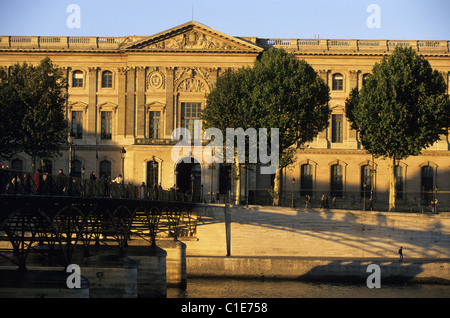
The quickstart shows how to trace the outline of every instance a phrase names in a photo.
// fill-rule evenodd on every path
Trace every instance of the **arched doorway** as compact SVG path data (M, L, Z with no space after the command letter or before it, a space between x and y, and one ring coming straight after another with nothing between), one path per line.
M184 193L193 193L194 197L194 201L200 201L201 191L201 165L194 159L192 160L195 162L181 162L177 164L176 169L176 185L179 190Z

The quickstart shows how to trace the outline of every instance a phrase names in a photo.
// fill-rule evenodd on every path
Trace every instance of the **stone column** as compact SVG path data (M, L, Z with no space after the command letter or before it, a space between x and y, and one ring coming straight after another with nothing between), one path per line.
M118 68L118 96L117 119L117 136L122 140L125 135L125 116L126 94L126 68Z
M349 73L349 79L350 89L349 91L353 89L354 87L358 87L360 86L358 80L358 74L361 72L357 70L350 70Z
M96 136L97 102L97 71L97 67L90 67L88 77L88 95L89 100L87 109L86 132L86 144L95 145L96 143Z
M164 138L170 138L171 135L174 128L175 109L174 100L174 68L170 67L166 67L166 107L165 130Z
M350 124L344 116L346 125L347 125L348 136L347 141L347 148L352 149L357 149L358 144L357 139L357 131L353 129L350 128ZM358 76L361 72L358 70L351 70L349 75L349 79L350 89L351 90L356 87L360 87L363 86L359 84L359 81Z
M328 129L326 129L318 133L317 140L317 147L322 148L328 148L327 130ZM329 85L329 75L330 71L328 70L319 70L318 72L320 77L324 80L325 84Z
M126 138L130 137L134 138L135 132L134 134L135 120L135 93L134 95L135 87L135 68L128 68L127 75L126 103L125 114L125 134Z
M144 138L145 130L145 77L146 71L144 67L137 67L136 70L136 128L136 138Z

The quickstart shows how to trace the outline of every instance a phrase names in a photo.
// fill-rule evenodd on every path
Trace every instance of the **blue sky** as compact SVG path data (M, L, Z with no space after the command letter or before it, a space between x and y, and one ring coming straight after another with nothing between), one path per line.
M192 20L192 7L194 12L194 20L224 33L234 36L255 36L263 38L308 38L349 39L450 40L450 0L428 0L424 1L412 0L335 0L331 1L317 0L167 0L13 0L0 0L0 35L111 36L144 35L152 35ZM69 28L66 22L72 12L67 12L67 8L71 3L80 7L80 28ZM375 11L366 12L370 4L376 4L379 8L380 28L369 28L366 21Z

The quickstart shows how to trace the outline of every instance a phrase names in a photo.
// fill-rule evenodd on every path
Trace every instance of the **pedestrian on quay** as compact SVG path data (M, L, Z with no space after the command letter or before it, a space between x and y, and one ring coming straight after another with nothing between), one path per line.
M320 208L324 208L325 206L325 195L322 195L321 199L321 203Z
M403 254L402 247L400 247L399 251L398 249L399 258L400 256L399 260L400 262L403 261Z

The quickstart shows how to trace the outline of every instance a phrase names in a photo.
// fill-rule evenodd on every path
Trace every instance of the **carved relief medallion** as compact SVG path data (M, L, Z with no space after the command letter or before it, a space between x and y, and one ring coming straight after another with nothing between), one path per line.
M147 82L147 88L150 89L164 89L165 81L163 73L157 68L150 68L148 73Z

